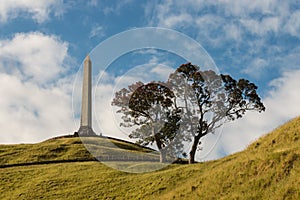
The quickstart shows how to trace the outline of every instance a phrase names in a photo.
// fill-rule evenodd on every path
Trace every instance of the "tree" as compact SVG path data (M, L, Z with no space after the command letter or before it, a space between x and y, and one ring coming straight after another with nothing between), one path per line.
M167 153L171 152L175 153L174 149L178 149L178 143L175 145L170 145L175 137L178 127L178 123L180 119L180 110L176 106L175 96L173 93L165 84L152 82L145 85L141 82L138 82L127 87L128 89L124 88L115 93L115 96L111 104L120 108L117 112L122 114L122 121L121 126L129 127L138 126L129 136L130 138L139 139L138 144L146 145L155 143L160 153L160 162L165 162Z
M245 111L254 110L260 112L266 110L261 100L256 91L257 90L257 86L245 79L235 80L230 75L217 75L213 70L201 71L199 67L190 63L181 65L173 74L169 75L168 84L176 96L178 105L182 111L181 126L183 126L182 130L191 137L192 142L192 146L189 153L189 163L194 163L197 149L201 143L200 139L210 133L214 133L216 129L226 122L240 118L247 112Z

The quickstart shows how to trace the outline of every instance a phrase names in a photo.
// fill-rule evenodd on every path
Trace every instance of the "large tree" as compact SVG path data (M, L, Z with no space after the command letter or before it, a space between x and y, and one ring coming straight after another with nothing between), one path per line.
M241 117L249 110L255 110L259 112L266 110L256 91L257 90L257 86L245 79L234 80L230 75L217 75L213 70L201 71L199 67L190 63L182 65L173 73L169 76L168 83L169 86L176 95L177 101L182 111L181 120L181 130L191 137L192 142L192 146L189 153L189 163L194 163L196 151L201 143L201 138L210 133L214 133L217 128L227 121L234 120Z
M137 127L129 136L130 138L139 139L137 142L142 145L146 145L155 143L160 153L160 161L165 163L167 153L178 153L180 143L172 143L176 135L176 132L179 126L180 114L180 110L176 107L174 94L165 84L152 82L144 85L141 81L128 86L128 88L124 88L115 93L115 96L111 104L120 108L117 112L122 114L122 120L121 126L130 127Z

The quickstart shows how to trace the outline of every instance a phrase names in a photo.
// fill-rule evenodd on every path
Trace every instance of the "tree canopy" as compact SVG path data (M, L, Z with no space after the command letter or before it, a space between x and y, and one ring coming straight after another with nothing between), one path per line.
M193 142L189 153L189 163L195 163L195 154L201 143L201 139L209 133L213 133L226 122L241 118L246 112L251 110L261 112L266 110L257 92L257 86L248 80L244 79L235 80L230 75L218 74L211 70L207 70L201 71L199 67L190 63L186 63L177 68L175 72L170 74L168 79L165 83L161 82L152 82L145 84L138 82L131 85L116 92L112 105L119 107L118 113L122 113L122 121L121 125L126 127L139 126L128 137L137 139L141 145L156 144L161 154L161 162L165 160L167 151L174 153L173 155L183 153L183 142Z
M161 154L161 162L165 162L167 153L175 154L178 148L172 148L171 141L172 142L176 135L176 130L178 129L180 117L180 110L176 107L175 96L174 94L165 84L152 82L144 85L141 81L131 85L126 89L124 88L115 94L115 98L113 100L112 105L120 107L120 108L117 112L123 113L122 120L123 118L122 126L131 127L136 125L138 126L129 136L130 138L139 139L138 144L146 145L155 143Z
M181 102L180 107L182 110L182 124L186 133L192 138L192 146L189 153L189 162L194 164L197 147L201 144L200 139L210 133L212 133L226 122L235 119L240 118L249 110L255 110L259 112L266 110L256 91L258 86L245 79L234 80L230 75L219 75L211 70L201 71L199 67L190 63L187 63L182 65L173 73L169 76L168 83L173 92L176 94L177 98Z

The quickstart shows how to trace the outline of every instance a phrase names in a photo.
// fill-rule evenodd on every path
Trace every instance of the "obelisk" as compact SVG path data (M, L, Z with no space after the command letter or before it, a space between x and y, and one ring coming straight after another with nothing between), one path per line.
M92 65L89 54L87 55L84 61L83 75L82 94L82 99L81 116L80 129L79 127L78 134L80 136L96 136L92 128Z

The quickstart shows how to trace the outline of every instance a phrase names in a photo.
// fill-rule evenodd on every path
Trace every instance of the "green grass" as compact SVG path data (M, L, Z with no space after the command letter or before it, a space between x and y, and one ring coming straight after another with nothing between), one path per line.
M190 165L171 165L161 170L148 173L136 174L117 171L101 163L93 161L87 162L64 163L41 165L10 167L0 169L0 199L37 199L41 198L48 199L300 199L300 118L297 118L276 129L272 132L259 139L243 151L218 160ZM1 164L21 162L37 159L38 155L43 158L43 153L55 151L55 154L47 153L47 159L56 159L87 156L83 146L75 138L66 138L29 145L0 145ZM127 166L139 168L146 167L152 164L145 162ZM111 162L111 166L119 164ZM129 147L129 150L135 150ZM61 150L52 150L57 148Z
M79 138L61 138L59 139L54 139L43 142L36 144L30 144L8 145L0 145L0 165L9 164L23 163L44 161L53 160L59 160L78 159L83 158L90 159L94 158L92 156L85 148L82 144Z
M158 160L159 156L157 152L151 150L134 144L122 141L110 139L95 137L80 138L78 137L61 137L59 138L51 139L40 143L34 144L5 145L0 145L0 165L24 163L43 162L47 161L64 160L95 160L93 156L101 156L105 158L109 156L120 156L129 154L130 156L146 153L148 157ZM93 155L86 149L92 150Z

